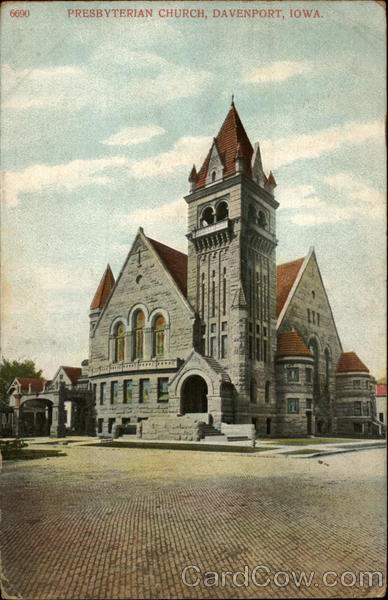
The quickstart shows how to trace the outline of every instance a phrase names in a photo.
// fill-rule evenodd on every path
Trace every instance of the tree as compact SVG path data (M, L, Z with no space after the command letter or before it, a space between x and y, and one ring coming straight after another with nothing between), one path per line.
M37 370L34 361L30 360L18 361L16 360L10 361L3 357L2 358L0 364L0 404L7 404L6 393L15 377L35 377L40 378L42 375L42 370Z

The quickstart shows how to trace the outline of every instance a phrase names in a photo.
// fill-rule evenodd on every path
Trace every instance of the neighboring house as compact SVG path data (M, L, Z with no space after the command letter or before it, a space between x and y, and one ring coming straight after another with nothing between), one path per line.
M384 424L383 428L380 424L379 430L380 433L384 433L386 431L387 423L387 387L386 383L376 383L376 417L379 423Z
M86 362L82 368L63 366L59 367L52 381L34 378L15 378L8 391L9 405L13 410L13 434L24 436L55 435L63 435L67 432L82 433L94 433L93 413Z
M279 205L274 196L276 182L272 173L264 174L258 142L252 147L233 102L230 110L200 169L194 166L189 176L190 192L185 198L188 210L188 251L187 255L147 236L140 226L116 281L108 264L90 306L90 342L89 359L82 370L60 366L44 396L52 405L50 432L60 434L76 425L76 431L111 435L118 426L141 423L142 434L188 440L200 421L222 432L234 424L250 426L261 436L298 436L314 434L373 435L376 422L373 385L374 379L354 352L344 352L313 248L302 258L276 266L276 211Z

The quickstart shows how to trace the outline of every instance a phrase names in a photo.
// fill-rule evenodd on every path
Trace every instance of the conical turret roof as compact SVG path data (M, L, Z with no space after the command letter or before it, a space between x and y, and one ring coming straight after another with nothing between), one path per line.
M91 310L102 309L105 307L107 301L111 291L115 283L115 280L109 264L108 264L104 273L102 277L96 292L90 307Z

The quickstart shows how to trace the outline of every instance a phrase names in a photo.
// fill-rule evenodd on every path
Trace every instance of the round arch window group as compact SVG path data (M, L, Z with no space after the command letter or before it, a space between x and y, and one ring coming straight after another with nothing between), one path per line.
M132 326L132 350L131 354L134 359L140 360L144 358L144 345L146 318L143 310L139 309L134 312L131 320ZM163 357L166 352L167 323L165 317L159 313L152 319L151 325L152 345L152 356L157 357ZM125 324L122 322L118 322L113 329L113 362L122 362L126 360L126 347L127 341Z
M229 215L229 209L228 204L224 199L215 205L209 205L204 208L201 213L200 222L200 227L206 227L224 220L228 219Z

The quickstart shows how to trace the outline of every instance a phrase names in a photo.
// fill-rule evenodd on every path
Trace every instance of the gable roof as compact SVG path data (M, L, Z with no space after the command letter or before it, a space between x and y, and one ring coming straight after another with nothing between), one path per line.
M75 384L79 378L80 378L82 373L82 369L77 367L62 366L63 369L73 384Z
M284 306L299 272L305 259L305 257L286 263L277 266L277 278L276 301L276 315L278 318Z
M101 279L98 287L90 307L91 310L99 309L103 309L108 299L110 293L114 285L115 281L114 277L109 264L108 264L104 273Z
M174 279L184 296L187 296L187 269L188 259L187 255L179 251L153 239L147 237L147 238Z
M336 372L339 373L362 372L369 373L369 370L363 362L359 358L355 352L343 352L340 357L337 367Z
M31 384L31 391L35 392L39 392L43 391L44 385L46 381L44 378L21 377L17 377L15 378L20 385L22 391L29 391L29 387Z
M303 356L311 358L313 357L312 354L304 342L296 331L290 331L278 334L277 339L277 350L276 357L293 356Z
M224 166L223 178L228 177L236 173L235 160L238 152L245 164L245 172L248 176L252 177L251 161L253 153L253 149L234 104L233 101L231 107L225 119L217 136L214 141L202 166L198 173L197 179L195 185L195 189L199 189L205 186L206 178L210 159L214 143L215 143Z

